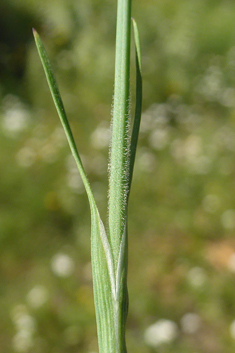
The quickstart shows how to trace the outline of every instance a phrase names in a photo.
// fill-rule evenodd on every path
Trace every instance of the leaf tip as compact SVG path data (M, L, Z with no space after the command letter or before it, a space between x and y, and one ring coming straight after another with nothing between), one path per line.
M134 26L136 23L135 19L133 18L135 17L131 17L131 19Z
M33 27L32 30L34 37L35 37L39 34L37 32Z

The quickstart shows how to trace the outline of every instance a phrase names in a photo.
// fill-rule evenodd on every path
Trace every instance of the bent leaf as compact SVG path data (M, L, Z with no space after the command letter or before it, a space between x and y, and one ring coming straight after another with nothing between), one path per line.
M65 132L70 148L76 163L79 171L87 193L90 202L95 203L93 195L90 187L89 182L86 176L85 171L80 158L70 126L68 121L64 107L58 87L51 65L47 54L44 46L37 32L33 28L33 33L40 58L45 72L47 80L52 96L53 100L59 116L60 120Z
M103 353L117 353L116 330L115 319L116 287L115 274L112 255L109 242L105 230L104 226L99 214L94 197L77 149L75 142L66 114L57 83L44 46L37 32L33 30L35 41L53 99L71 150L79 171L87 193L89 201L91 213L91 252L93 276L94 300L95 300L97 327L100 351Z

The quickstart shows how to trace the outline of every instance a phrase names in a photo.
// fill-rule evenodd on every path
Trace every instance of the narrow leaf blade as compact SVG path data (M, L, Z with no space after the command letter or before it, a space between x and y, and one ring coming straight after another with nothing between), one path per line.
M117 353L116 346L112 343L116 341L115 313L116 291L115 273L114 269L113 258L111 251L109 242L91 189L82 164L73 136L59 91L57 83L50 64L49 59L43 44L37 32L34 29L33 32L39 55L41 59L48 83L55 105L75 160L86 190L90 204L91 214L91 244L93 279L94 295L96 310L97 327L100 350L103 353Z
M66 135L71 151L74 157L79 171L85 187L88 195L89 201L95 203L93 196L90 186L83 167L75 142L68 120L66 114L63 103L53 71L46 51L44 46L38 33L33 28L33 32L37 48L46 76L53 100L55 105L60 119Z
M133 126L131 138L130 155L130 160L129 183L129 190L128 190L130 193L130 190L133 174L134 165L138 140L140 124L141 119L142 101L142 74L141 55L140 44L139 33L137 25L135 20L132 17L132 22L133 26L134 36L136 55L136 98L135 113Z

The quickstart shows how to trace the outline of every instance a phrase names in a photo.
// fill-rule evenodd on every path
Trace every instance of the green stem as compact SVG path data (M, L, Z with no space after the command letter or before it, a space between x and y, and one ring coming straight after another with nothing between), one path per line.
M126 353L125 334L125 329L128 306L127 279L127 208L129 180L129 155L130 151L129 128L129 91L130 69L130 51L131 11L131 0L118 0L117 13L116 44L115 71L114 96L112 124L112 140L110 156L109 183L109 238L111 250L113 256L114 268L117 281L116 290L116 299L114 303L115 336L116 340L116 353Z
M124 230L126 219L127 190L128 182L128 169L129 147L129 90L130 68L130 39L131 17L131 0L118 0L117 19L116 44L115 74L114 95L113 115L112 122L112 141L110 157L109 201L109 229L110 243L114 259L115 268L117 266L121 241Z

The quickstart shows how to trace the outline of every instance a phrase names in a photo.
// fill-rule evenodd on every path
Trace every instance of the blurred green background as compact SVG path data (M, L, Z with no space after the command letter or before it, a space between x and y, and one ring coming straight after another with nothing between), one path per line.
M129 283L130 305L127 334L128 352L143 353L233 353L235 348L235 88L235 2L231 0L133 0L133 14L139 25L142 46L144 95L141 131L129 210ZM67 111L86 170L104 219L106 218L107 190L107 162L109 139L109 125L113 91L116 0L23 0L1 0L0 7L0 290L0 353L98 353L92 289L90 258L90 217L87 199L54 108L32 36L32 27L36 28L41 35L53 64ZM134 59L132 59L132 97L135 91Z

